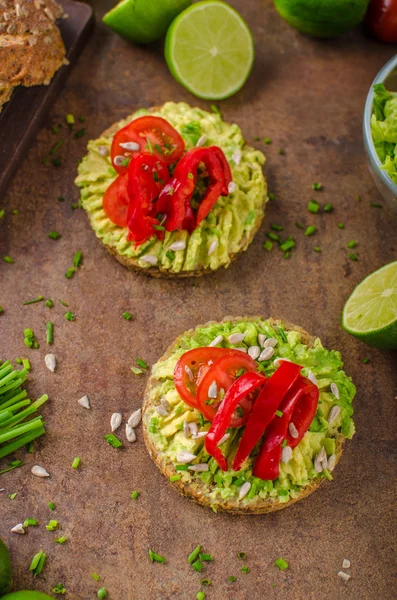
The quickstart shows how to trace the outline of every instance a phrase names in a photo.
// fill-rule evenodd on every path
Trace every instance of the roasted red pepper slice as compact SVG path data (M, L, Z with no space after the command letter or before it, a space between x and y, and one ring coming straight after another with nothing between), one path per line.
M127 216L129 201L127 189L127 184L128 182L127 175L119 175L107 189L103 197L103 208L106 214L113 223L121 227L127 227Z
M127 223L129 230L129 239L134 240L137 245L146 241L154 234L161 231L154 228L159 225L158 219L154 216L157 212L155 201L164 185L168 183L170 176L166 165L162 160L151 154L143 153L134 158L130 163L128 170L128 195L130 200L128 210L127 219Z
M309 423L306 429L301 428L299 431L299 438L292 438L294 446L289 443L288 428L299 405L302 405L300 413L309 405L316 409L319 395L318 388L306 378L300 377L287 394L280 405L279 410L283 413L280 417L276 415L266 429L265 437L254 465L253 472L254 476L266 480L274 480L279 476L280 470L280 463L284 439L287 446L295 447L300 441L310 425L311 421L305 420L305 424Z
M257 373L247 372L237 379L228 390L218 409L205 440L205 447L207 452L214 457L223 471L228 471L227 461L222 453L218 445L231 423L234 412L239 404L256 390L262 388L266 380L264 376Z
M302 367L291 362L283 361L275 372L267 381L264 387L256 401L252 412L243 434L234 460L233 467L236 471L240 469L243 462L249 455L262 436L266 428L274 417L275 413L287 392L289 391L299 376Z
M204 375L219 358L230 352L229 348L207 347L200 347L185 352L178 361L174 371L174 381L176 389L183 400L189 405L198 409L197 398L197 388Z
M185 147L183 139L173 126L163 118L150 115L146 115L131 121L128 125L117 131L113 139L111 149L111 157L113 166L118 173L126 173L128 166L128 158L134 158L143 152L151 152L156 158L160 158L166 165L176 163L183 154ZM123 165L122 158L127 159Z
M298 400L294 409L290 422L292 422L298 433L297 437L292 437L289 430L286 437L287 443L292 449L296 447L302 439L309 428L316 414L319 398L319 388L301 375L300 377L301 384L306 386L304 392Z
M251 357L239 350L229 348L227 354L219 358L204 375L201 380L197 390L197 400L198 408L208 420L213 421L216 415L221 402L220 396L222 389L225 394L235 381L246 372L257 372L257 365ZM232 427L240 427L246 423L252 410L253 402L249 399L241 403L242 416L233 416L230 425Z
M206 148L194 148L188 151L180 160L176 166L171 182L161 192L158 203L158 212L167 216L165 226L168 231L173 231L177 229L186 229L190 232L206 217L220 196L228 194L227 188L231 180L231 172L225 156L220 148L215 146ZM199 205L196 220L191 204L191 200L194 192L197 179L197 173L200 163L204 164L210 181L206 192Z

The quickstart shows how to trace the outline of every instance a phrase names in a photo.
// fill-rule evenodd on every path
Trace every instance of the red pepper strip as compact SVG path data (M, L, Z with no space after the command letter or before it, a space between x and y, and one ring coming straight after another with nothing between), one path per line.
M261 387L265 384L266 378L258 373L248 372L240 377L231 385L219 407L205 440L205 447L207 452L214 457L223 471L228 471L227 461L218 446L219 442L224 435L232 419L234 411L241 401L256 389Z
M222 193L227 194L228 181L230 168L221 149L217 147L201 148L192 148L177 163L171 183L163 189L158 200L158 212L167 215L165 226L168 231L173 231L177 229L187 229L190 233L205 218ZM203 163L208 173L210 181L207 191L200 204L196 219L191 205L191 201L195 188L199 163ZM224 156L221 161L220 156Z
M296 447L302 439L309 428L316 414L319 397L319 390L317 386L312 383L308 379L301 376L300 379L302 383L306 385L305 392L299 399L295 407L290 421L294 424L298 432L298 437L293 438L289 432L286 437L287 443L292 449Z
M294 412L299 403L307 396L312 397L318 396L318 388L307 379L300 377L285 397L280 405L279 410L284 414L280 417L276 416L269 425L266 430L265 437L254 465L253 472L254 475L264 480L274 480L279 476L280 470L280 463L282 452L282 444L287 437L288 427ZM304 430L302 437L306 431Z
M249 455L262 436L266 428L272 420L284 397L291 388L299 376L302 367L290 362L282 361L280 366L272 376L267 381L264 387L256 401L252 412L241 439L233 464L233 470L238 471L244 461Z
M161 190L168 181L170 177L166 164L160 159L154 155L147 153L142 153L131 160L128 169L128 192L130 200L127 217L127 223L129 230L129 238L135 241L137 245L149 239L155 232L160 231L154 229L155 225L159 226L159 220L153 216L157 213L156 206L154 202Z

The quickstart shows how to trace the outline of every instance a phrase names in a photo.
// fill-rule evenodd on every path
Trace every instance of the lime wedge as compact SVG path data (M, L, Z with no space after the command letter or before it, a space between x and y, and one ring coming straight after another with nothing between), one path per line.
M343 311L342 322L343 328L351 334L370 345L385 349L397 349L397 261L388 264L369 275L357 286L346 303Z
M168 27L174 18L183 10L191 5L192 0L122 0L107 13L106 13L102 20L114 31L123 37L137 43L149 43L159 39L166 33Z
M248 77L254 61L254 47L251 31L240 15L226 3L213 0L197 2L181 13L172 23L167 33L165 48L165 57L171 73L177 81L197 97L213 100L220 100L231 96L241 89Z

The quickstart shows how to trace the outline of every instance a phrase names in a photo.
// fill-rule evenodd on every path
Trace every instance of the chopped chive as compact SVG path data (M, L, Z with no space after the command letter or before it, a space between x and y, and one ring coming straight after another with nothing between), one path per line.
M201 545L198 545L192 552L188 557L188 563L191 564L192 564L199 554L201 550Z
M169 481L172 482L179 481L181 479L181 475L177 474L175 475L173 475L169 477Z
M355 253L349 253L349 258L353 261L358 261L358 255Z
M13 493L8 494L8 497L10 500L14 500L16 497L17 496L17 492Z
M199 556L200 560L206 562L214 561L213 560L213 558L211 554L205 553L200 553Z
M52 322L47 322L46 327L46 336L47 344L52 344L53 342L53 336L54 326Z
M316 191L318 191L322 189L322 187L323 187L321 183L313 183L312 185L312 189Z
M281 338L286 344L288 341L284 331L282 328L283 327L278 327L278 331Z
M1 209L0 212L0 218L3 218L5 214L5 209Z
M279 557L273 564L281 570L286 570L288 567L289 566L287 561L283 558Z
M52 590L52 593L57 594L65 594L67 590L64 587L62 583L58 583Z
M71 465L73 469L78 469L80 465L81 459L80 457L75 457Z
M260 137L258 136L254 136L254 141L260 141Z
M268 192L268 197L270 201L274 201L276 198L275 194L272 192Z
M4 312L4 309L1 305L0 308L0 314Z
M189 172L188 174L188 178L190 179L194 179L194 177L193 173Z
M12 212L12 214L16 215L19 214L19 213L18 209L13 209Z
M67 124L69 125L73 125L75 123L75 119L73 114L67 114L65 118Z
M313 246L313 250L318 253L319 253L321 252L321 248L318 246L314 247Z
M238 552L238 554L237 555L240 560L245 560L247 558L247 554L244 552Z
M59 202L63 202L65 201L64 197L60 196L58 196L57 199Z
M53 145L49 152L50 156L54 154L60 149L64 142L64 140L65 139L61 138Z
M166 561L165 557L162 556L149 549L149 557L152 563L154 562L165 563Z
M38 296L37 298L24 302L23 305L28 305L40 302L40 301L44 300L44 297L42 296Z
M283 416L283 412L279 410L276 410L275 415L281 418Z
M361 360L362 364L368 364L370 359L367 357Z
M205 592L201 591L199 591L196 595L196 600L205 600L206 596Z
M30 361L26 358L22 359L22 364L25 370L30 371L31 367Z
M324 212L328 213L333 211L333 207L331 203L327 203L327 205L326 203L323 209Z
M281 226L276 224L271 224L270 226L272 230L277 231L282 231L285 229Z
M54 531L59 528L59 524L57 520L50 520L48 524L46 525L46 529L49 531Z
M245 573L246 574L250 572L250 568L248 566L244 566L241 568L241 572Z
M11 264L12 264L16 261L14 259L9 256L8 257L7 255L3 257L3 259L6 263Z
M292 249L296 245L294 240L292 239L286 239L281 245L280 243L280 248L283 252L287 252L287 251Z
M303 230L304 228L304 227L300 222L296 222L295 224L297 228Z
M69 311L66 313L65 314L65 319L69 321L74 321L76 320L76 316L73 312Z
M344 229L345 227L344 223L341 222L340 221L337 225L339 229Z
M83 116L79 116L78 118L81 123L84 123L86 120L87 119Z
M284 439L282 443L281 442L281 446L282 448L286 447L287 443L287 439Z
M382 204L376 203L371 202L370 205L372 207L377 208L381 208L383 207Z
M127 311L126 310L123 314L122 312L122 316L125 320L129 321L127 320L132 320L133 316L132 314Z
M270 240L266 240L264 244L264 249L269 252L272 250L273 244Z
M66 543L67 539L65 536L61 536L61 537L54 539L55 543L62 544Z
M80 208L81 207L80 203L72 203L71 206L72 210L75 210ZM125 164L124 166L126 166Z
M356 247L357 246L357 242L354 240L352 240L347 243L347 248L352 249Z
M285 154L285 150L282 148L280 148L278 152L280 154L278 155L283 155Z
M196 561L192 563L192 566L195 571L198 572L202 571L202 570L204 567L204 565L200 559L197 559Z
M307 206L308 211L314 214L317 214L319 211L320 206L316 200L315 199L311 199L313 200L310 200Z
M264 143L267 144L267 145L272 143L272 141L270 137L265 137L264 139Z
M78 139L86 134L86 132L85 128L81 128L75 132L74 137L76 139Z
M140 375L144 372L142 370L136 367L131 367L131 370L134 375Z
M81 266L82 258L82 251L77 251L74 256L73 260L73 264L75 268L79 268Z
M100 576L96 573L92 573L91 576L95 581L99 581L100 580Z
M174 251L170 250L169 249L166 253L166 257L170 259L169 260L173 261L175 259L175 255L176 256Z
M69 279L73 276L76 270L76 268L74 267L70 267L65 274L65 277Z
M213 112L218 115L221 116L222 116L222 114L219 108L219 107L214 104L212 104L211 107L212 112Z
M123 445L121 441L113 434L108 434L104 436L104 437L108 444L115 448L119 448L124 446Z
M289 259L291 253L288 251L287 250L284 254L284 258L287 259Z
M38 521L36 519L32 518L27 518L23 523L23 527L26 528L32 526L34 527L38 525Z
M58 299L61 304L66 307L70 306L64 301L60 299Z
M33 571L35 577L39 575L42 571L46 560L46 553L44 553L41 549L33 558L31 564L29 568L30 571Z
M162 225L155 225L152 227L156 230L161 231L165 231L165 227Z
M130 498L133 499L137 499L138 497L140 492L137 490L133 491L130 495Z
M107 591L105 587L101 587L97 592L97 597L101 600L105 599L107 596Z
M280 236L272 232L268 232L267 235L267 237L273 241L281 242L280 241Z
M59 127L55 126L54 127L53 125L52 130L54 134L58 134L60 130Z
M147 142L147 146L148 148L150 153L153 154L154 154L154 151L152 146L151 141L149 137L146 138Z
M228 579L229 582L232 583L236 581L237 579L237 577L233 576L229 576Z
M256 215L256 212L252 210L252 211L249 212L244 222L244 224L252 224L255 219Z
M304 235L306 236L310 236L314 234L317 230L317 227L315 226L308 226L305 231Z
M176 472L177 471L187 471L188 469L188 465L186 464L182 464L178 465L175 465Z
M37 349L39 348L39 344L31 328L27 328L25 329L24 330L24 343L26 347L31 348Z
M62 161L60 157L56 157L58 158L53 159L52 164L56 167L60 167L62 165Z
M147 369L148 367L148 366L146 362L139 358L137 358L136 361L137 365L143 369Z
M200 582L201 585L209 586L211 584L211 580L207 578L203 579L201 579Z
M48 506L50 509L51 510L55 510L56 506L55 508L55 503L52 501L51 500L48 504Z

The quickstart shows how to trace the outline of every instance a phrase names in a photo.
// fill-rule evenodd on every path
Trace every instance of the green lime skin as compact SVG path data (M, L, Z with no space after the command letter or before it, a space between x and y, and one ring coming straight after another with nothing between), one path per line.
M11 587L12 579L12 575L11 562L8 550L4 543L0 538L0 596L7 593Z
M351 30L359 24L363 19L368 8L369 0L274 0L275 7L282 18L293 27L297 29L302 33L315 37L326 38L332 38L343 34Z
M191 5L192 0L122 0L103 17L103 22L111 28L116 33L129 40L139 44L147 44L160 39L164 36L170 24L177 15L186 8Z
M351 330L345 326L343 318L342 320L342 327L353 336L371 346L381 349L390 350L397 349L397 321L379 330L366 333L360 333Z
M13 592L1 597L1 600L54 600L53 596L50 596L46 594L42 593L38 591L29 591L23 590L25 591L21 591Z

